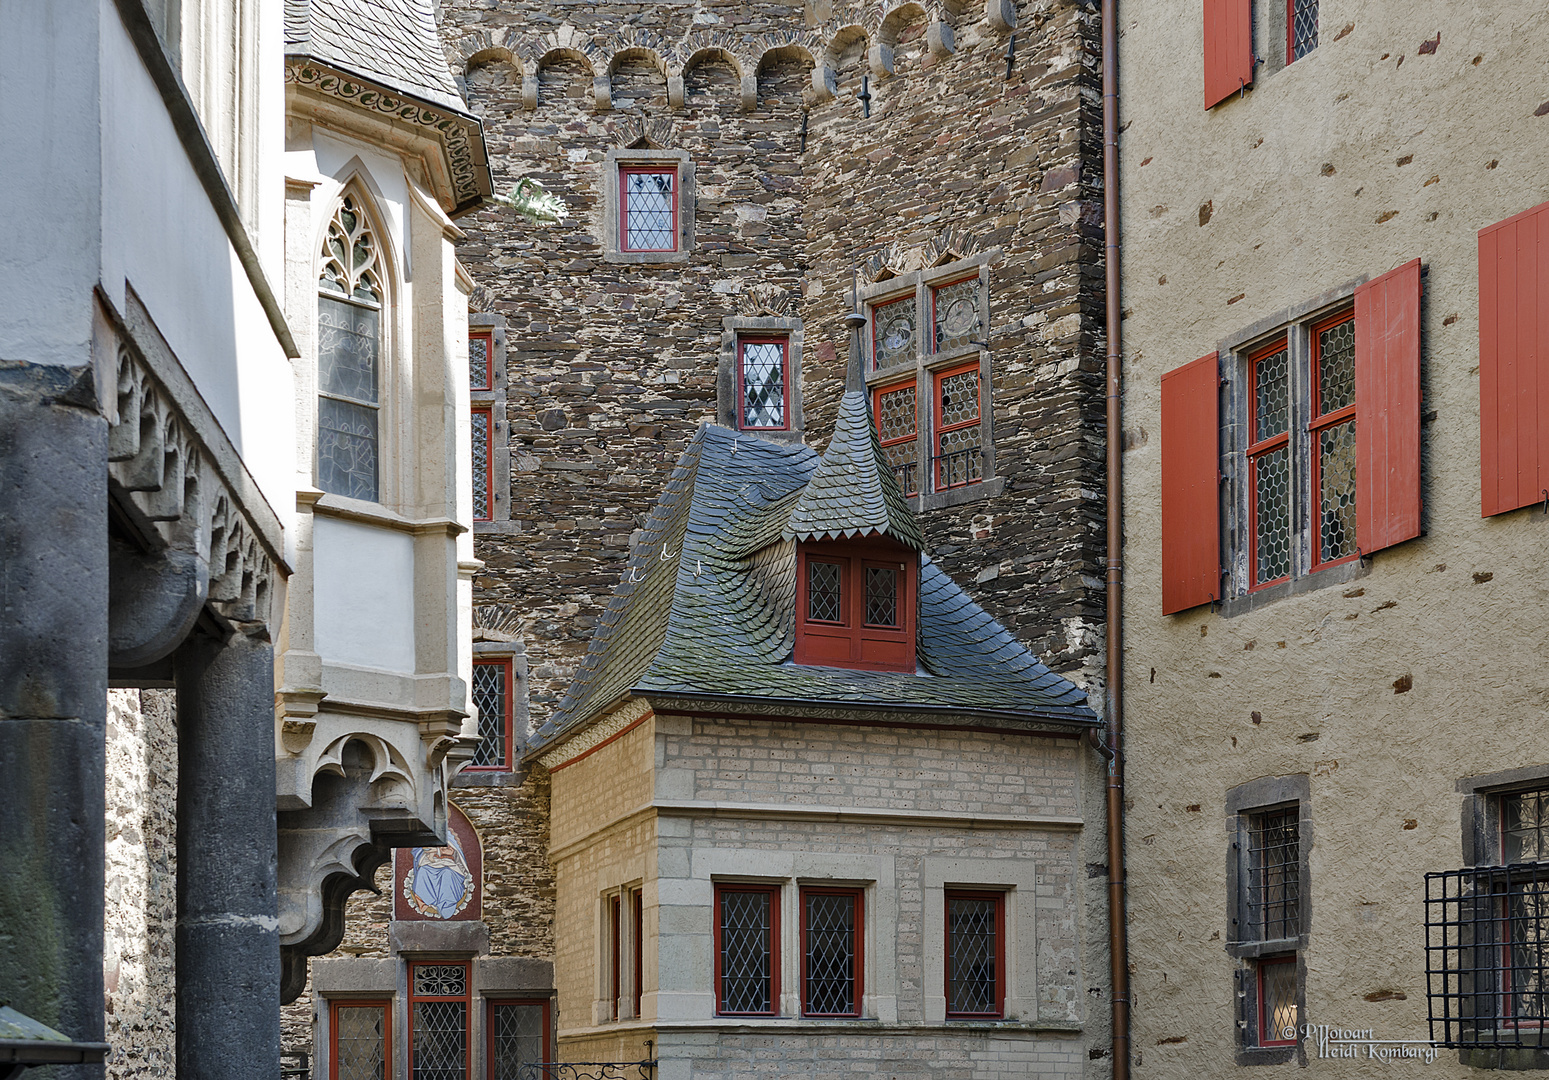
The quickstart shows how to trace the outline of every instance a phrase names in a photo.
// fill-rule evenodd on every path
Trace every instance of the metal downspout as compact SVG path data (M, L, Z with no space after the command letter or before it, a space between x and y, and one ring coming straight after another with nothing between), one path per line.
M1109 873L1108 884L1113 1080L1128 1080L1130 1073L1130 1014L1124 841L1123 736L1122 486L1121 343L1117 50L1117 0L1101 0L1103 119L1103 167L1105 262L1106 410L1106 589L1105 593L1107 754L1106 823Z

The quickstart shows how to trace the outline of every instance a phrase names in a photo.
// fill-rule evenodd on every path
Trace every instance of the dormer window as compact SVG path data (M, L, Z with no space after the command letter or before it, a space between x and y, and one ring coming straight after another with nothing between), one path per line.
M886 538L873 537L862 540L833 542L811 542L798 545L797 616L795 658L797 664L911 672L915 670L915 619L919 554Z

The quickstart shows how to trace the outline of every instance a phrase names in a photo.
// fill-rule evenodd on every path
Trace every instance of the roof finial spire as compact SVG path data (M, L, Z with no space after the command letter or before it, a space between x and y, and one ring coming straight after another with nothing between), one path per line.
M849 348L847 364L845 388L846 392L855 391L865 393L864 376L862 360L862 331L867 321L858 299L858 271L852 268L852 311L844 316L844 322L849 331Z

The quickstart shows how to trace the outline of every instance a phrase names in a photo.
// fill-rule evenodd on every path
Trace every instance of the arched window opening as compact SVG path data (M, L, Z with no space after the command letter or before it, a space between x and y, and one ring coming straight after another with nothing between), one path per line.
M322 491L372 501L379 500L380 482L379 424L380 402L379 356L381 351L384 292L378 270L379 247L356 196L346 193L323 242L318 305L318 393L317 482Z

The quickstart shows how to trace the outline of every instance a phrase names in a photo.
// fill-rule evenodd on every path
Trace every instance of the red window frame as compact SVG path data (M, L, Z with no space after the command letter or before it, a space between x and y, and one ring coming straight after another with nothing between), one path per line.
M936 314L937 298L940 292L960 284L970 281L979 281L980 275L976 272L953 280L930 286L930 318L929 322L930 344L929 352L933 354L938 352L938 347L936 328ZM982 300L982 291L979 299ZM962 345L955 348L963 348Z
M1310 471L1309 505L1311 512L1311 554L1309 572L1348 562L1360 557L1359 543L1356 551L1333 560L1321 561L1322 546L1321 541L1322 499L1320 437L1324 429L1355 418L1359 400L1353 399L1351 404L1326 415L1322 413L1319 373L1320 359L1320 334L1346 322L1355 323L1353 307L1309 327L1310 355L1308 375L1312 418L1307 424Z
M793 660L798 664L868 670L912 672L916 670L915 638L918 579L918 554L892 541L874 538L861 541L800 544L798 548L796 637ZM899 625L890 627L865 623L865 570L868 564L899 568L897 606ZM841 621L833 622L808 619L808 563L815 561L841 565Z
M712 914L714 963L714 980L717 1015L780 1015L780 887L776 885L738 884L729 883L715 885ZM763 893L769 896L770 920L768 953L770 969L770 1008L762 1012L731 1012L724 1008L725 995L723 985L722 956L722 896L736 893Z
M739 337L737 342L736 367L737 371L736 420L738 429L750 431L787 431L791 429L791 386L789 360L789 339L782 336L757 336ZM745 347L751 344L778 344L781 350L782 387L784 399L782 414L785 422L779 426L769 425L749 425L745 423L746 410L745 406L744 353Z
M943 983L947 1018L978 1019L997 1019L1003 1017L1006 979L1005 962L1005 893L998 891L959 889L946 889L943 893L944 948ZM952 981L954 961L950 904L953 899L992 900L995 905L995 1007L993 1011L980 1013L959 1012L952 1009Z
M475 510L474 521L492 521L496 493L494 488L493 467L495 455L495 427L492 406L475 406L471 408L470 425L477 425L482 417L486 433L486 452L483 474L486 516L478 516Z
M981 426L983 421L983 393L984 381L979 360L975 359L965 363L951 366L932 373L931 386L931 405L933 422L931 468L932 491L944 491L983 482L983 467L984 439L981 431L979 451L981 455L979 476L953 484L943 484L941 480L942 454L942 441L944 436L953 432ZM976 389L976 415L972 420L960 422L952 425L944 425L942 417L940 388L943 379L970 371L978 372L980 376Z
M1286 64L1289 65L1298 59L1295 54L1295 23L1297 0L1286 0ZM1316 38L1309 52L1317 48Z
M470 384L470 390L479 391L488 391L494 389L494 359L493 332L470 332L469 337L470 342L477 340L485 341L486 352L485 376L481 384Z
M436 961L410 962L408 976L408 997L407 1022L408 1058L410 1075L413 1080L414 1064L414 1007L418 1002L439 1001L462 1001L465 1007L464 1014L465 1071L470 1078L473 1074L474 1044L471 1037L472 1013L474 1007L471 966L467 961ZM437 967L458 966L464 970L464 993L461 997L421 995L415 994L415 970L420 967Z
M1297 958L1296 953L1284 956L1270 957L1258 959L1254 965L1254 976L1256 984L1257 1008L1258 1013L1257 1046L1262 1047L1296 1046L1300 1039L1294 1036L1289 1039L1282 1038L1279 1031L1272 1028L1272 1022L1267 1013L1267 997L1264 990L1264 973L1267 968L1276 966L1295 965Z
M394 1074L392 1047L392 1001L383 999L349 999L329 1001L329 1080L338 1080L339 1058L338 1036L339 1032L338 1017L340 1010L354 1008L371 1008L380 1010L383 1018L383 1041L385 1076L390 1079Z
M619 224L619 251L624 252L675 252L679 250L679 177L677 166L645 165L641 166L620 166L618 176ZM629 200L626 177L639 174L654 175L669 175L672 179L671 195L672 219L672 243L670 247L657 248L637 247L630 246L628 224Z
M643 994L643 889L631 890L631 917L632 939L631 945L633 960L632 998L633 1014L635 1019L641 1018Z
M487 999L485 1008L486 1056L492 1080L517 1080L517 1078L495 1075L496 1057L494 1012L498 1006L518 1006L541 1007L542 1015L541 1061L553 1061L551 1026L551 1001L545 998L512 998L500 997Z
M621 894L615 893L608 898L608 906L609 940L610 944L608 1008L610 1019L617 1020L621 1018L619 1003L621 992Z
M501 763L486 765L465 765L462 771L477 772L511 771L513 755L514 701L514 664L511 656L492 660L474 659L473 667L500 667L502 671L503 694L503 715L500 720L504 736L504 749Z
M897 305L904 304L914 305L917 297L912 292L904 296L870 304L871 316L868 326L870 337L870 368L875 371L883 369L877 337L877 330L884 311ZM917 355L919 350L920 335L923 330L919 324L918 312L916 312L916 324L914 330ZM932 319L931 331L934 343L934 319ZM895 366L902 366L901 362L895 361Z
M802 886L799 891L800 931L799 942L801 962L801 1008L803 1016L820 1017L861 1017L864 991L864 888ZM840 1013L817 1012L809 1009L810 994L808 986L808 953L807 898L814 895L835 895L852 897L854 902L854 919L851 948L854 989L852 1011Z
M1289 580L1291 573L1258 584L1258 459L1283 447L1289 447L1291 422L1294 412L1290 404L1290 392L1288 388L1288 406L1286 431L1257 442L1251 442L1257 430L1257 366L1260 359L1284 350L1288 352L1288 379L1291 360L1289 353L1289 340L1284 334L1273 342L1254 350L1247 358L1248 380L1247 392L1248 398L1247 437L1250 441L1245 453L1247 464L1249 497L1248 518L1249 591L1253 592ZM1297 500L1293 490L1288 496L1293 508Z
M912 496L918 494L919 485L918 481L919 403L918 394L916 390L914 426L910 435L886 439L882 438L880 423L882 398L887 395L908 389L916 389L917 383L915 378L904 380L877 387L872 390L873 421L877 426L880 444L885 451L892 447L912 442L916 447L915 462L907 474L913 477L915 482L911 485L900 482L905 495Z

